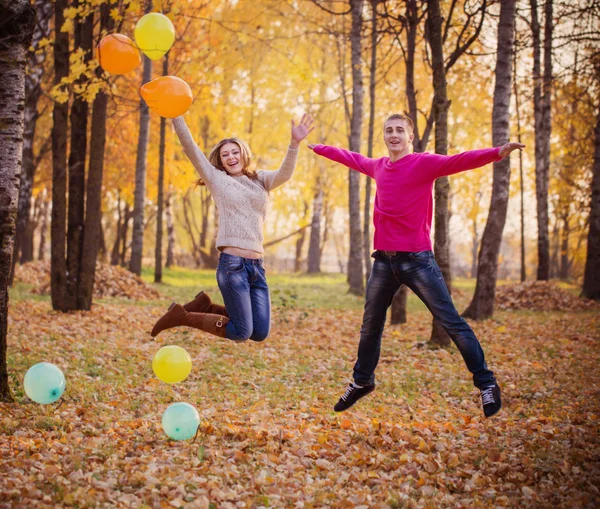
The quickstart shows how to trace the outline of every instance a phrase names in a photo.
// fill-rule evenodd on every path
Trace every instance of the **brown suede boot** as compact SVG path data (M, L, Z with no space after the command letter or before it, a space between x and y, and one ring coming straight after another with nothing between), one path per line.
M229 316L225 306L213 303L212 302L208 294L202 291L197 294L194 300L188 303L183 306L184 309L189 312L194 312L214 314L221 315L228 317Z
M156 323L151 332L151 336L154 337L159 333L164 330L179 326L187 326L201 330L215 335L221 337L225 338L225 327L229 321L229 318L221 315L195 312L189 312L182 306L176 303L172 303L167 313L160 318Z

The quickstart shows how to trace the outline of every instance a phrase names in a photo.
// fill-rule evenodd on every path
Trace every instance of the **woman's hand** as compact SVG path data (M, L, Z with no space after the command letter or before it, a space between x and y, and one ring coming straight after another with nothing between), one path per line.
M503 158L507 156L513 151L517 149L521 150L522 151L525 146L526 145L516 142L509 142L501 147L500 152L499 150L499 155Z
M306 114L304 114L299 124L297 126L292 118L291 122L292 126L291 131L291 138L290 147L294 149L298 148L301 141L307 137L309 133L314 130L314 121L312 117Z

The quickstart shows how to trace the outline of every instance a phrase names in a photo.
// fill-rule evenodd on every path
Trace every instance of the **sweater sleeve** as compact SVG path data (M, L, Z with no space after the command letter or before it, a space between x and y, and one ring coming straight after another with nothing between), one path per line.
M291 178L297 163L298 149L293 149L289 146L285 156L279 169L275 171L269 171L261 170L257 172L258 177L267 191L270 191L286 182Z
M199 148L195 142L182 116L173 119L173 125L185 153L195 168L200 177L207 184L212 183L218 170L211 164L204 154Z
M428 153L423 153L423 163L421 169L422 174L430 178L434 179L481 167L493 162L500 161L502 158L499 154L501 146L495 148L472 150L450 156Z
M353 169L374 179L374 172L376 164L376 160L364 156L358 153L335 147L318 144L313 149L315 153L331 160L342 164L349 168Z

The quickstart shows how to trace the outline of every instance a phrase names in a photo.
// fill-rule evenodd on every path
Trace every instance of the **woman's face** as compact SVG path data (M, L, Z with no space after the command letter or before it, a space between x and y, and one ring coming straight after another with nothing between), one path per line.
M221 162L229 175L237 176L242 174L243 166L242 156L240 148L236 143L226 143L221 147L219 151Z

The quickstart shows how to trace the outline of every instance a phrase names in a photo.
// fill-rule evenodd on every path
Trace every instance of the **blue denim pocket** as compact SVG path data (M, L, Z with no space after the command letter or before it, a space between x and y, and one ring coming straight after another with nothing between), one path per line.
M428 260L433 256L433 252L431 251L422 251L418 252L410 252L409 255L410 258L416 260L424 261Z

